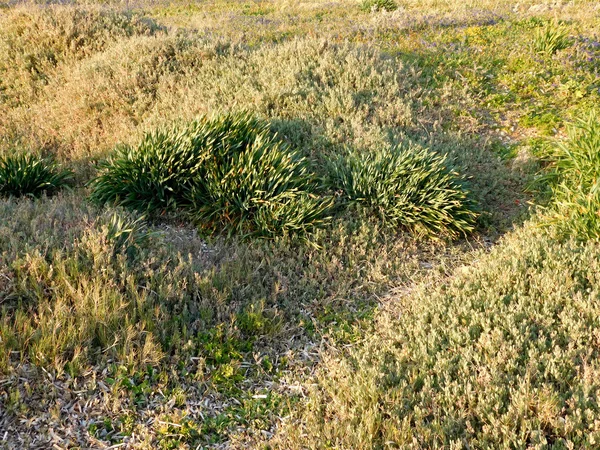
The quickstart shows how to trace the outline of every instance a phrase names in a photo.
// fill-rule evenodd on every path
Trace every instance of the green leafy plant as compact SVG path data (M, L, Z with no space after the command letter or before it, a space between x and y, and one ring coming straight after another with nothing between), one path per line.
M398 7L397 3L393 0L364 0L361 5L361 9L364 11L383 11L381 10L390 11L395 11Z
M326 220L326 213L331 202L321 199L312 193L315 184L306 160L291 149L269 130L269 124L244 113L224 115L210 119L206 118L194 122L186 127L147 134L138 147L124 146L117 149L116 155L103 166L103 172L92 183L92 199L100 203L108 202L154 214L169 211L183 211L204 229L213 232L225 231L229 234L235 233L265 237L294 233L303 233Z
M548 178L552 184L553 203L543 212L544 224L551 225L562 234L576 236L582 239L600 238L600 121L596 112L592 111L571 124L567 137L563 142L558 142L551 157L553 161Z
M446 158L423 148L412 145L403 144L387 149L381 149L374 151L351 150L345 155L332 160L330 164L330 187L342 192L342 197L347 203L364 205L380 218L394 226L404 227L420 234L432 236L440 234L454 237L471 231L476 217L460 176L446 167Z
M562 49L569 47L570 43L568 36L568 31L566 27L562 26L555 22L550 22L544 26L537 28L533 42L533 48L537 53L551 55Z
M314 181L306 160L269 134L262 133L257 136L252 144L242 149L221 148L221 151L213 152L206 164L205 176L201 177L191 190L189 197L191 212L197 222L210 229L223 229L230 233L267 237L281 234L302 233L322 222L331 203L312 194Z
M29 196L38 197L43 193L52 194L69 183L73 177L73 173L68 170L61 169L57 164L50 160L31 154L19 154L0 157L0 196Z
M201 177L206 176L207 162L212 152L222 148L242 150L247 147L252 137L267 130L267 125L259 122L247 114L227 115L211 119L206 118L193 122L187 126L161 130L146 134L139 145L135 147L124 145L117 148L114 156L102 165L102 172L91 184L92 190L91 199L99 203L110 202L131 209L146 211L153 214L160 214L186 205L188 193Z

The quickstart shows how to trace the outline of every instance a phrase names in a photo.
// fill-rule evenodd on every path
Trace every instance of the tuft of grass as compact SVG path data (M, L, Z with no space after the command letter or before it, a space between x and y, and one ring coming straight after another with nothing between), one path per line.
M330 165L330 178L329 183L332 189L341 191L345 203L364 205L380 218L395 227L403 227L419 234L430 236L441 235L456 237L472 231L476 216L467 192L462 185L463 180L458 173L448 168L446 158L425 148L410 144L402 144L387 148L382 148L372 151L349 150L346 155L332 159Z
M361 5L361 9L364 11L395 11L398 7L397 3L393 0L364 0Z
M123 145L118 147L113 156L101 166L103 172L91 182L92 191L91 199L98 203L112 203L129 209L148 212L157 215L189 205L188 195L192 189L206 173L207 166L213 152L217 153L221 150L241 151L248 146L253 136L265 131L266 125L260 123L247 114L227 115L212 119L204 118L182 127L167 128L146 134L138 146Z
M325 216L331 202L323 200L312 194L314 183L307 161L271 133L267 122L260 121L245 112L201 119L183 127L146 134L138 147L120 146L113 158L103 165L103 172L93 181L91 198L98 203L110 202L128 208L147 212L155 215L171 211L183 211L205 230L268 237L291 233L303 233L326 220Z
M567 138L557 144L555 150L551 155L553 162L551 172L548 177L553 184L553 204L544 212L545 224L551 225L563 235L570 236L575 236L582 239L596 239L600 237L600 121L596 112L592 111L571 124Z
M73 179L73 174L71 171L62 169L55 163L51 161L32 154L19 154L0 157L0 196L16 196L14 197L27 196L38 197L44 193L51 195L61 188L67 185Z
M205 170L204 176L196 182L189 194L191 215L198 224L210 230L224 229L229 233L267 237L285 234L304 234L316 225L325 223L327 212L332 202L320 198L312 193L315 185L307 160L267 133L261 132L250 145L242 149L221 148L221 152L213 152Z
M562 26L555 22L549 22L544 26L538 27L533 39L533 47L536 52L540 54L553 55L558 51L570 47L570 41L568 35L568 30L566 27Z

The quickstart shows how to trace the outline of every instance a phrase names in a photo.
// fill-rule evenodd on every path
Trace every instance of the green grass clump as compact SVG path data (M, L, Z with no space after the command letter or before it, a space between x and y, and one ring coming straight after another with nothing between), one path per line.
M445 158L422 147L402 144L388 148L371 151L350 150L347 154L331 161L330 182L332 188L341 192L346 202L365 205L383 220L393 226L406 228L416 233L430 236L443 235L453 237L470 232L473 228L475 217L467 191L462 187L460 175L447 168Z
M257 135L251 144L243 148L219 147L206 162L206 166L202 177L197 180L188 196L191 214L200 225L212 230L224 229L229 233L267 237L284 234L297 233L303 234L317 224L322 223L331 202L322 200L311 192L314 188L313 176L309 169L306 159L289 150L287 146L265 131Z
M44 193L48 194L52 194L69 183L73 176L72 172L61 168L53 162L32 154L19 154L0 157L0 196L16 196L14 197L27 196L38 197Z
M568 36L568 30L567 28L556 23L549 23L544 26L537 28L533 42L533 47L536 52L542 54L553 55L558 51L569 47L570 43Z
M260 121L247 114L230 114L210 119L206 118L194 122L184 128L159 131L145 136L138 147L125 146L119 147L114 157L104 164L103 171L92 183L92 199L99 203L107 202L157 215L168 211L182 211L195 220L201 228L212 232L220 231L265 237L306 231L322 221L329 204L311 194L314 182L306 161L270 132L268 123Z
M106 219L106 235L107 241L113 245L115 254L123 253L133 260L139 250L155 233L149 230L147 225L143 216L136 216L125 211L115 211Z
M566 139L557 145L551 157L554 161L550 175L553 185L553 203L544 213L545 223L553 226L563 235L580 237L581 239L600 238L600 122L596 113L592 112L588 115L581 118L571 125Z
M397 3L393 0L364 0L361 5L361 9L364 11L383 11L381 10L390 11L395 11L398 7Z

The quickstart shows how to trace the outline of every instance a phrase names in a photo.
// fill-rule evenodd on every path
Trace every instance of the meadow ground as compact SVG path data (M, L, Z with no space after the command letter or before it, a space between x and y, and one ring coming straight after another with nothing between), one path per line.
M600 441L600 310L598 244L600 233L600 124L594 112L600 99L600 9L596 1L491 1L413 0L353 2L231 1L38 4L0 1L0 159L0 248L0 448L342 448L597 448ZM38 186L41 196L23 195L23 180L48 176L43 165L13 157L24 152L38 155L66 176ZM261 121L238 142L234 132L219 134L226 114L247 114ZM222 151L214 161L197 148ZM181 170L181 154L196 163Z

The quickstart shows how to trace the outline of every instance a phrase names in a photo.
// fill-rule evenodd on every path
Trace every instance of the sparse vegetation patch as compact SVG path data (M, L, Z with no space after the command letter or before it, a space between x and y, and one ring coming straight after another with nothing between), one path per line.
M55 74L56 68L62 63L82 59L98 52L119 39L139 35L152 35L162 30L156 23L135 13L129 13L103 8L60 8L50 6L46 8L27 8L18 6L0 14L0 106L3 102L18 104L30 100L43 86L47 85Z

